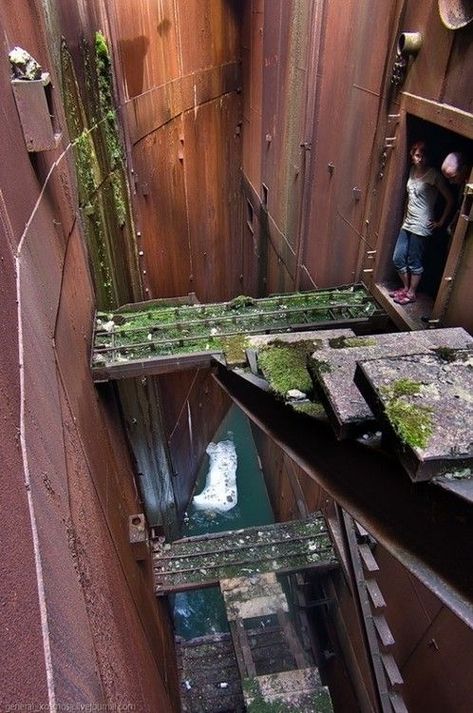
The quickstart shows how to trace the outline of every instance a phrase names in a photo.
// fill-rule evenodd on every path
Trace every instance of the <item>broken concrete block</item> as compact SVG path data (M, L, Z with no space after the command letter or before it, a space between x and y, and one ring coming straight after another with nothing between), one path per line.
M387 357L431 352L437 348L460 349L473 345L473 339L463 328L445 328L447 329L426 330L330 340L328 348L317 350L313 355L311 372L316 384L320 386L320 394L331 423L339 439L354 437L367 430L375 428L376 420L372 412L353 380L357 363L361 361L381 359Z
M400 356L362 362L357 367L356 382L373 411L380 420L388 441L413 481L424 480L461 468L467 469L473 467L473 349L459 350L441 348L429 353Z

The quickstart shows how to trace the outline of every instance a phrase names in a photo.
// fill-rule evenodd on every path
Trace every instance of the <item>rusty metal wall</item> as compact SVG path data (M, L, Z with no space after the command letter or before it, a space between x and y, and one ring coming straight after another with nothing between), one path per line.
M112 705L128 703L138 710L172 711L177 709L173 643L166 612L155 603L149 574L136 564L128 543L128 515L140 509L117 407L112 392L97 395L89 373L90 328L95 298L79 223L71 147L65 130L58 148L47 153L27 154L10 85L9 67L5 60L0 71L3 121L1 124L0 237L2 255L2 421L5 428L1 490L5 508L2 519L2 711L10 705L77 706L81 704ZM60 70L57 58L61 34L72 33L72 25L60 24L66 15L73 24L75 36L89 35L104 24L100 4L84 3L71 8L69 3L3 3L0 13L3 57L16 43L30 51L52 75L57 109L64 129L60 92Z
M325 500L325 495L321 488L303 472L303 471L288 455L259 428L250 422L258 453L261 460L266 485L276 521L286 521L300 518L323 507Z
M326 3L324 21L322 67L317 100L317 122L314 128L314 149L310 213L307 225L303 261L308 274L316 284L321 286L353 282L356 278L356 265L364 231L364 207L367 198L370 174L374 158L372 153L383 81L383 65L391 42L393 2L370 3L348 2L342 15L337 1ZM335 61L338 55L343 61Z
M188 370L172 375L159 376L159 388L164 406L165 434L169 449L173 478L172 482L177 509L180 519L187 507L192 494L196 475L208 444L212 439L228 410L232 401L213 379L210 369Z
M141 0L138 7L122 0L116 0L109 7L122 113L129 149L129 166L133 173L135 191L133 196L139 235L140 266L147 297L178 296L194 290L201 301L223 300L239 293L242 284L240 175L241 149L240 3L233 0L164 0L158 3L147 0Z
M420 3L409 0L343 3L343 13L340 0L315 0L303 4L310 21L303 25L308 36L300 37L297 31L297 2L247 2L243 26L244 126L243 166L245 199L251 202L258 218L251 230L243 223L244 258L248 263L255 256L264 263L254 270L249 282L254 288L276 290L341 284L355 280L384 280L392 273L391 254L402 216L404 193L400 188L405 170L406 118L401 91L397 95L391 91L390 77L400 31L421 31L424 37L421 51L411 62L402 91L472 112L471 74L473 25L454 32L442 25L436 0ZM472 330L473 322L465 300L471 279L471 237L467 237L464 254L454 281L445 320L449 324L461 324ZM262 184L268 182L268 212L260 221ZM308 72L301 86L290 73L297 54L297 67ZM311 144L305 163L294 152L299 143ZM387 165L382 165L385 142L395 135L396 147L387 151ZM307 103L300 100L300 86Z
M416 711L469 713L473 697L473 662L470 654L473 644L473 631L456 617L428 590L383 549L377 546L375 554L380 570L376 577L386 601L386 618L395 640L393 654L399 666L404 679L403 696L409 710Z
M244 221L243 249L245 265L256 257L259 264L253 274L248 276L248 286L260 294L293 289L297 282L296 269L299 247L299 230L301 203L306 177L306 147L300 145L309 143L305 130L307 103L310 33L314 3L298 0L252 0L247 3L243 27L243 69L245 82L243 96L244 107L243 148L244 199L251 204L256 217L251 227Z

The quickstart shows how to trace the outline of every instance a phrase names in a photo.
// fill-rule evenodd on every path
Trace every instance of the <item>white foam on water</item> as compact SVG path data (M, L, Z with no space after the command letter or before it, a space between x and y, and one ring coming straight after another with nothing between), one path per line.
M236 478L237 464L237 456L234 443L230 440L224 440L217 443L210 442L206 450L210 458L210 463L205 486L202 492L193 498L193 504L196 509L214 512L227 512L236 506L238 501Z

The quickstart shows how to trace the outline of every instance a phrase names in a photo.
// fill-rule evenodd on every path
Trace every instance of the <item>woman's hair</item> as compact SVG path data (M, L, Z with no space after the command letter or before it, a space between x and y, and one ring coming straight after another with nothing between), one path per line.
M424 156L428 159L429 157L429 153L428 151L426 142L422 140L419 140L414 143L410 148L409 153L410 157L412 158L414 154L418 150L422 152Z

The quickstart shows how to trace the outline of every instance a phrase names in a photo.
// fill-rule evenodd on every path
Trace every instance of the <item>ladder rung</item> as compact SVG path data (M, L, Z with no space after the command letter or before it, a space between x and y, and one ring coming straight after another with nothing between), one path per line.
M367 530L359 523L355 520L354 519L354 523L359 537L361 538L365 538L369 537L369 534Z
M389 696L393 711L393 713L409 713L402 696L396 692L390 692Z
M383 664L391 686L398 686L403 684L403 679L396 662L391 654L382 654L381 656Z
M364 566L369 572L374 572L379 570L379 567L373 555L369 546L365 544L360 544L358 547Z
M386 604L385 600L381 591L375 579L366 579L366 587L372 603L376 609L381 609L385 608Z
M382 643L385 647L393 645L395 642L394 638L385 618L383 615L375 615L373 618L374 625Z

